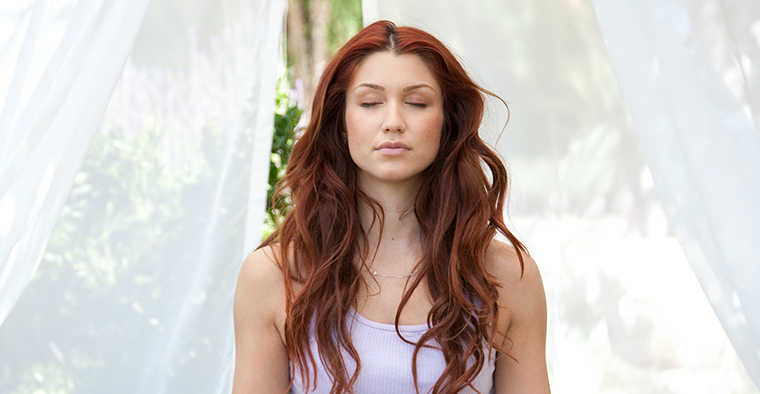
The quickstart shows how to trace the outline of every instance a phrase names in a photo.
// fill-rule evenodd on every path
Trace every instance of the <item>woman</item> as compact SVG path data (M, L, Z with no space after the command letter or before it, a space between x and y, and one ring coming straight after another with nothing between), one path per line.
M508 178L503 164L478 136L486 92L472 81L448 49L434 37L420 30L379 20L354 36L326 67L316 90L310 123L293 150L281 192L287 187L294 205L277 230L243 263L235 295L236 367L232 393L459 393L549 393L545 356L546 310L544 291L538 269L524 247L506 227L501 217ZM511 242L511 246L494 240L497 230Z

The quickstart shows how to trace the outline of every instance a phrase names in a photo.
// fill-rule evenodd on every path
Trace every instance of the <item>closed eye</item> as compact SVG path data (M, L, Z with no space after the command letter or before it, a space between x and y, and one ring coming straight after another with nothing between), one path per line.
M409 105L419 108L427 108L428 105L424 103L414 103L410 102Z
M373 107L380 104L379 102L370 102L366 103L362 103L361 102L360 107L368 108Z

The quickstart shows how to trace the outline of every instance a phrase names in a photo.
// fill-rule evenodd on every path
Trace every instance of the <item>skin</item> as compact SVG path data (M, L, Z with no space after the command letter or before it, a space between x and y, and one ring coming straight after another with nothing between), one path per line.
M413 271L420 255L419 222L409 210L424 170L432 163L438 150L443 116L443 101L440 87L433 75L417 55L394 55L388 52L371 54L361 63L347 92L346 107L347 140L350 153L358 169L359 187L380 203L386 216L382 233L377 225L371 227L372 213L367 206L359 206L359 213L368 235L372 255L377 252L372 262L357 262L365 281L357 296L356 311L370 320L392 324L404 290L405 280L371 276L363 263L386 275L404 275ZM232 394L255 393L283 394L289 384L287 351L284 344L285 294L282 274L273 257L277 251L275 246L260 249L251 254L242 265L234 298L234 313L236 348L236 363ZM501 284L499 301L500 317L496 331L507 335L498 337L518 362L502 354L497 355L493 386L496 394L533 393L550 393L545 355L546 321L546 302L540 274L532 258L525 256L525 269L522 277L518 258L512 247L494 240L489 247L486 258L486 268ZM424 324L432 304L423 280L400 315L401 325ZM402 148L381 148L388 141L404 144Z
M443 100L440 86L425 64L415 55L394 55L389 52L379 52L368 56L357 70L352 86L347 90L346 105L346 124L349 152L358 169L359 184L362 189L373 188L414 189L419 182L422 171L432 164L438 152L443 120ZM403 144L401 148L383 148L383 143Z

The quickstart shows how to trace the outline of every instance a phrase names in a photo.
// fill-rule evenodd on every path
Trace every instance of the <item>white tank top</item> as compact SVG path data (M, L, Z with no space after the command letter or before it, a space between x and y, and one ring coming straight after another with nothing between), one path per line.
M352 336L352 340L361 360L361 369L353 389L355 394L412 394L416 393L412 373L412 359L414 346L403 341L396 332L394 325L375 322L363 317L352 308L347 315L347 323ZM446 366L443 354L439 348L435 349L422 347L419 351L417 361L418 385L420 394L429 393L442 374ZM317 366L317 386L312 381L310 394L329 394L332 383L319 358L316 341L313 334L310 344ZM496 350L494 350L481 371L472 384L481 394L493 393L493 376ZM427 325L399 325L399 330L406 339L416 343L428 329ZM291 373L293 380L291 394L305 394L304 385L300 378L300 373ZM349 377L355 369L355 364L350 355L343 353ZM469 387L459 393L477 393Z

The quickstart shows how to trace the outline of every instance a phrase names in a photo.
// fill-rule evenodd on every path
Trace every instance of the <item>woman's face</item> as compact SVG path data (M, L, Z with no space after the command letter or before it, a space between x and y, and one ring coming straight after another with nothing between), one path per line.
M432 163L438 153L443 119L443 101L441 89L435 77L419 57L411 54L395 55L389 52L378 52L370 55L360 64L346 94L346 136L350 154L358 169L360 185L372 182L395 183L418 182L422 172Z

